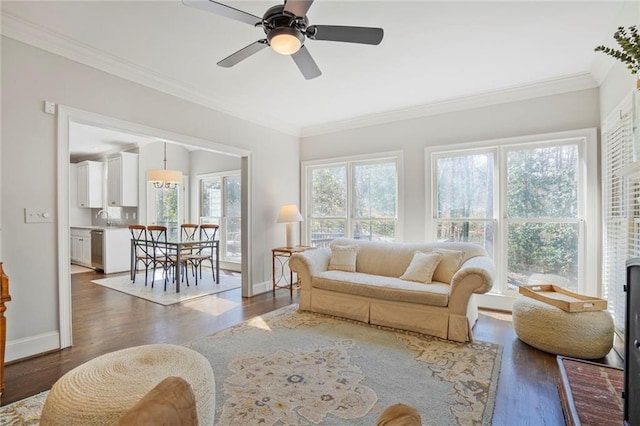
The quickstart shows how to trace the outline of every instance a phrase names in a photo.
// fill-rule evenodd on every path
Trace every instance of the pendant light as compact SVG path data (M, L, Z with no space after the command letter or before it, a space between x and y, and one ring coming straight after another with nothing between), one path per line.
M156 169L147 171L147 182L153 183L154 187L159 189L164 188L170 189L174 188L181 183L182 179L182 172L175 170L167 170L166 165L167 160L166 157L166 147L167 143L164 141L164 165L163 169Z

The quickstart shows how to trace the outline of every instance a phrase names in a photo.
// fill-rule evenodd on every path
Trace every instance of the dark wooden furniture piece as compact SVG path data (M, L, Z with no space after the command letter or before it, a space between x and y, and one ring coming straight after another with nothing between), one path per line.
M273 286L272 291L274 295L277 288L289 288L291 298L293 295L293 272L288 267L288 263L289 259L293 253L297 253L316 248L311 246L296 246L294 247L280 247L272 249L272 282ZM276 265L279 265L279 274L276 273ZM289 269L289 279L287 280L286 270ZM285 285L277 285L283 280Z
M559 382L558 387L566 425L581 425L585 426L590 425L596 426L608 424L622 425L623 419L623 402L622 398L623 380L623 370L618 368L579 359L557 356L559 371Z
M8 277L4 272L2 265L0 261L0 398L4 390L4 366L6 342L6 321L5 314L6 308L5 303L11 300L11 297L9 293L9 282Z
M624 289L626 293L626 302L624 350L625 369L624 382L624 423L626 426L640 424L640 320L639 316L640 312L640 258L636 257L627 260L626 265L627 269L626 278L626 285Z

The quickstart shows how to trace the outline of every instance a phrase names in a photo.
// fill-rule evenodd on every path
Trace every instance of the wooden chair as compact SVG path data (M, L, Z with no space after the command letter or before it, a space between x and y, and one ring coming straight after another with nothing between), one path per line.
M167 226L151 225L147 227L147 231L153 246L152 254L153 258L153 268L154 280L155 278L155 272L158 265L162 267L164 280L164 290L166 291L168 276L172 269L179 266L185 266L185 274L182 276L186 275L186 266L188 261L187 257L181 258L181 265L177 265L177 256L172 252L167 243ZM186 278L187 286L189 286L188 275Z
M186 223L181 225L181 238L183 241L188 240L195 240L197 236L197 233L199 226L198 224L194 224Z
M202 279L202 262L207 261L211 262L212 276L215 283L215 276L214 257L216 253L214 244L217 232L220 226L216 224L204 224L200 226L200 240L206 240L207 244L199 248L196 253L189 255L188 259L196 270L196 286L198 281L198 268L200 277Z
M147 285L149 268L153 263L153 256L148 245L147 238L147 228L143 225L128 225L132 236L134 248L133 259L133 265L131 273L132 282L135 283L139 262L143 263L145 270L145 286Z
M198 237L199 224L186 223L181 225L181 241L195 241ZM195 254L194 248L188 245L183 247L181 251L181 259L183 255L186 258ZM196 278L196 286L197 284L197 278L196 269L192 262L192 273Z

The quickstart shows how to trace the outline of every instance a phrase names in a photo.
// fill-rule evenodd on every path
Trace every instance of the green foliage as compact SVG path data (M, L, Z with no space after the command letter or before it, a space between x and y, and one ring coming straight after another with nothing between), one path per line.
M346 169L341 166L337 167L331 167L315 169L312 172L312 188L313 210L312 215L316 217L341 217L346 215Z
M620 26L614 34L614 38L621 48L621 50L610 48L603 45L597 46L595 49L596 52L600 51L614 58L627 65L627 68L630 69L632 74L637 74L640 70L640 36L638 33L637 27L635 25L626 29Z

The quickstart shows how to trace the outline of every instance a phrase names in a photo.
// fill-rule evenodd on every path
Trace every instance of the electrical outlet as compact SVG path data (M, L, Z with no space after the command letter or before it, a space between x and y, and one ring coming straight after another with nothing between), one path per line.
M55 115L56 113L56 104L52 102L48 101L45 101L44 104L44 112L50 114Z
M53 215L49 210L40 208L25 208L25 223L48 223L53 221Z

